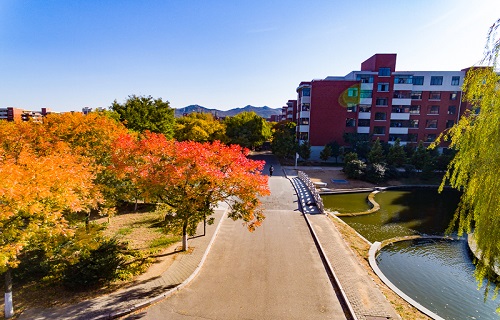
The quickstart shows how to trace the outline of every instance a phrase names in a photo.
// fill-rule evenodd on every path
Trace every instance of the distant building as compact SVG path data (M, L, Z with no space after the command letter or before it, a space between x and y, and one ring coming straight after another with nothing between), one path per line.
M15 121L28 121L30 120L38 122L41 121L42 117L52 112L47 108L43 108L39 111L31 111L18 108L10 107L5 108L0 108L0 120Z
M392 143L397 139L403 144L423 142L429 144L434 141L439 134L456 123L467 107L462 101L461 88L467 69L459 71L396 71L396 54L376 54L361 64L361 70L352 72L345 76L337 77L328 77L324 79L301 82L296 90L297 96L295 117L293 117L297 124L297 135L300 142L308 141L312 147L312 156L317 155L326 144L335 141L341 145L345 145L343 134L365 135L373 140L378 138L382 141Z

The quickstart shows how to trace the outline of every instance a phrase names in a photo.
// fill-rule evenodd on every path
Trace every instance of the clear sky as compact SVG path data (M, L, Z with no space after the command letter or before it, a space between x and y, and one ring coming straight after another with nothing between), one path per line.
M258 0L247 1L197 0L103 0L97 1L58 0L0 0L0 107L10 106L35 110L46 107L56 111L80 110L84 107L109 107L113 101L124 102L129 95L148 95L170 101L172 107L179 108L192 104L224 110L249 105L278 108L296 97L295 89L300 82L331 76L343 76L353 70L359 70L361 62L376 53L398 53L397 70L459 70L475 64L481 59L488 29L500 16L500 0L393 0L366 1L316 0L310 1Z

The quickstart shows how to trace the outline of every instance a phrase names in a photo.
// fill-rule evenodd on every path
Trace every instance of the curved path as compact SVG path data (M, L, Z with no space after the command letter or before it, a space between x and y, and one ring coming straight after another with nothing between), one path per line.
M146 309L141 313L129 316L128 319L345 319L344 313L327 275L323 264L309 230L298 208L297 198L289 180L281 174L281 168L272 156L263 155L257 157L266 161L265 173L271 163L275 167L274 174L269 181L272 195L262 199L265 210L266 218L262 226L252 233L248 232L240 221L224 220L217 238L199 275L185 288L170 298Z

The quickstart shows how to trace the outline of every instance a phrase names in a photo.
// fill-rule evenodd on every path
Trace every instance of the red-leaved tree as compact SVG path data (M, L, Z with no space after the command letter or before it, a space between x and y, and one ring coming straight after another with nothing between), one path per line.
M162 134L146 133L139 140L130 135L123 135L115 141L113 152L113 169L134 183L138 189L142 190L145 199L167 206L165 221L172 227L176 227L183 234L183 250L188 250L187 236L194 233L199 222L212 215L217 204L224 201L230 205L229 217L234 220L241 219L251 232L265 219L260 206L259 196L270 195L266 176L261 174L264 163L247 158L248 150L235 145L227 146L217 141L212 143L182 142L166 139Z

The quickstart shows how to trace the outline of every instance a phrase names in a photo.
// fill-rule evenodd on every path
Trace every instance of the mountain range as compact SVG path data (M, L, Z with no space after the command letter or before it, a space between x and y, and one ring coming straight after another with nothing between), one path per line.
M274 109L266 106L260 107L256 107L248 105L243 108L235 108L228 110L209 109L199 105L191 105L189 106L175 109L175 117L180 117L186 114L194 112L198 112L211 113L219 117L235 116L236 115L243 112L254 112L260 116L266 119L271 117L271 115L277 115L281 114L281 108Z

